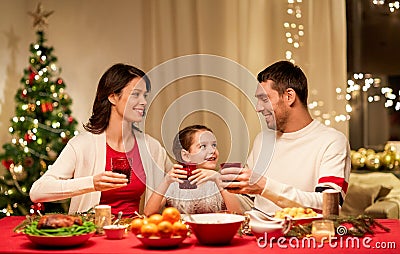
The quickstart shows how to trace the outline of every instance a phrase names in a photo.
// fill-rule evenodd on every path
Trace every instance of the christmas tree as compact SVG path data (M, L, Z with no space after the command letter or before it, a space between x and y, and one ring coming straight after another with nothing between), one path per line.
M77 122L71 115L70 107L73 102L65 91L65 84L60 75L61 70L56 65L57 59L53 54L53 47L45 46L46 42L44 28L47 23L47 18L54 12L44 12L40 3L35 12L29 12L34 19L34 27L36 31L37 38L36 42L30 45L29 67L25 69L21 80L22 86L18 90L15 96L16 107L15 116L11 118L9 130L11 136L11 142L3 145L4 152L0 156L1 163L6 169L6 173L0 177L0 217L12 215L24 215L30 213L42 204L32 204L28 194L33 182L39 178L55 160L70 138L78 133L75 129ZM43 204L45 211L65 211L67 203L55 203Z

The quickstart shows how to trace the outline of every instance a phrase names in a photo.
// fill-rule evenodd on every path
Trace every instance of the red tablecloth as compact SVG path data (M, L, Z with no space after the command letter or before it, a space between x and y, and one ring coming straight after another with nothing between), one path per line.
M177 248L170 250L166 250L146 249L136 237L130 232L123 240L109 240L102 236L93 236L84 244L73 248L55 249L50 249L37 246L30 241L25 235L14 233L13 230L25 217L10 216L0 220L0 253L77 253L81 254L94 253L162 253L168 252L171 253L225 253L229 254L244 253L249 253L253 254L260 253L322 253L326 254L331 253L400 253L400 220L379 220L383 225L390 228L392 232L377 231L375 235L371 236L371 240L366 239L364 245L361 238L359 248L353 243L347 242L343 239L342 243L338 240L335 246L331 246L327 243L321 247L311 247L301 243L297 244L289 239L284 242L279 243L275 242L271 245L269 243L263 248L258 245L255 237L249 236L241 237L237 235L229 246L202 246L198 244L196 238L192 236L188 238Z

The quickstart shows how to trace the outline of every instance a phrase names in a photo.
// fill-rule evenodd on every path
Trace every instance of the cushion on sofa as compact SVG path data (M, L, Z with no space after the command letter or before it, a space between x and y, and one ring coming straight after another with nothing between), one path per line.
M341 209L340 214L346 216L353 215L355 216L363 214L365 209L370 206L378 200L387 196L392 188L386 186L374 184L375 185L370 185L362 184L354 182L354 183L350 182L346 196L345 201Z

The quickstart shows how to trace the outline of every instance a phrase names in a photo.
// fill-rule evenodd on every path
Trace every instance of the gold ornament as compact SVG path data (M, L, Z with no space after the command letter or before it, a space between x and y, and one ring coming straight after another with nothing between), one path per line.
M386 151L385 151L382 156L381 159L382 165L388 169L393 169L394 167L395 157L396 156L391 153Z
M43 160L41 160L40 163L41 166L43 171L47 169L47 165L45 161Z
M395 146L392 144L386 144L384 150L388 153L395 154L397 151L396 146Z
M362 154L359 152L354 152L352 157L351 158L352 167L355 169L361 168L364 167L366 159L366 157Z
M34 28L38 28L38 30L42 30L48 25L47 20L47 19L50 15L54 13L54 11L44 11L41 3L38 3L37 7L35 12L28 12L29 15L33 17L34 21L33 22L33 26Z
M29 103L28 105L28 109L33 112L34 110L35 112L36 106L36 105L32 103Z
M366 167L371 170L376 170L380 168L381 164L380 160L380 156L376 154L371 154L367 156L365 163Z
M367 149L365 148L359 148L358 151L359 153L365 156L367 155Z

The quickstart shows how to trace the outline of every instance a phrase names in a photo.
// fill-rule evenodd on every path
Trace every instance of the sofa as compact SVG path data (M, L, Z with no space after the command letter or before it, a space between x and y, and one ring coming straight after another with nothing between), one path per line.
M400 219L400 179L393 174L389 172L350 173L350 175L350 176L348 189L344 203L340 211L340 215L347 216L364 214L376 218L393 218Z

